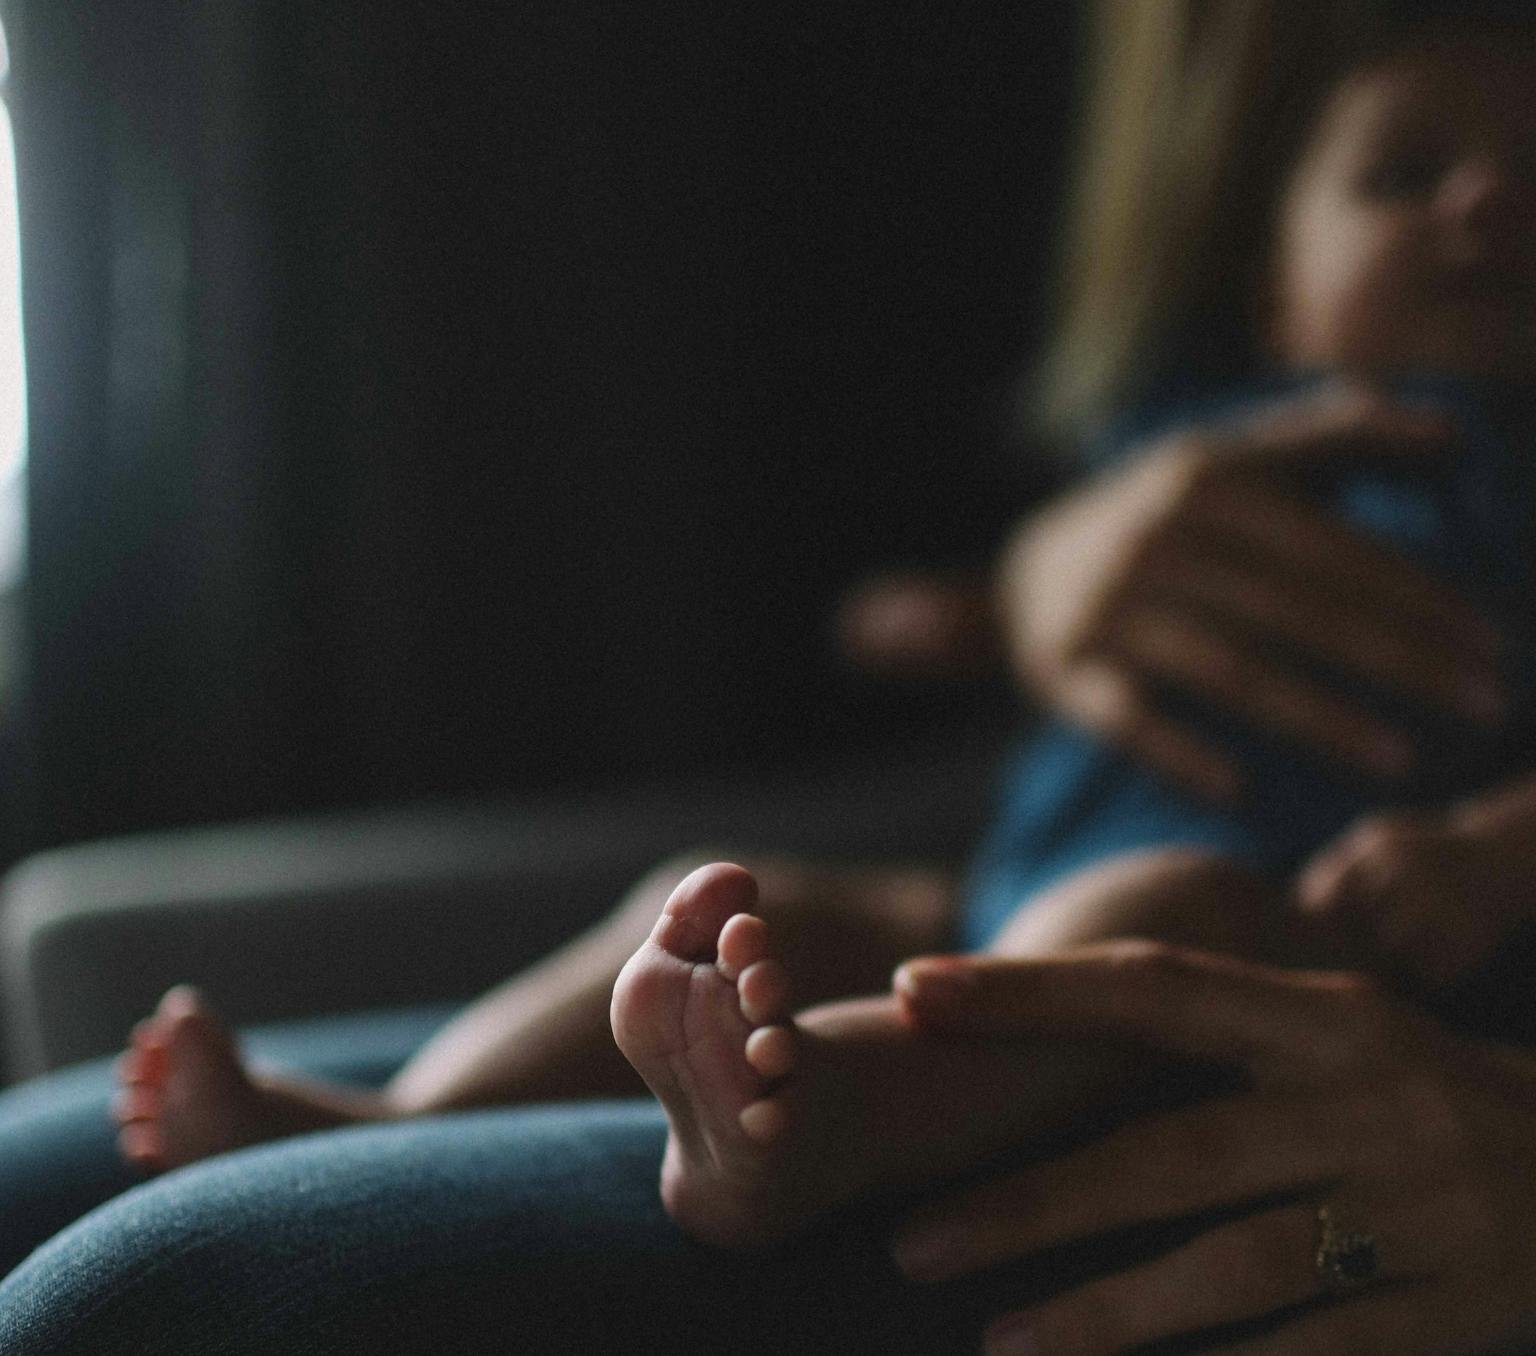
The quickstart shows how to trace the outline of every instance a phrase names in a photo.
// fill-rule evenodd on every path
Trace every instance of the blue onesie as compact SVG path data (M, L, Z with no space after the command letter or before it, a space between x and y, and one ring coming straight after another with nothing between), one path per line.
M1510 722L1493 731L1313 668L1314 675L1386 717L1416 738L1421 760L1409 784L1386 789L1179 693L1164 693L1167 707L1207 738L1237 756L1251 787L1240 805L1210 806L1080 730L1055 721L1038 731L1007 765L1001 809L973 864L960 938L967 948L984 948L1017 909L1049 886L1096 862L1143 848L1185 846L1212 850L1281 883L1310 855L1363 814L1387 809L1441 805L1536 767L1536 668L1532 661L1532 530L1536 507L1536 394L1429 377L1399 384L1400 395L1442 409L1459 428L1462 443L1450 456L1425 462L1358 462L1296 474L1299 489L1333 506L1341 517L1378 534L1482 606L1506 638L1503 675L1514 706ZM1271 382L1213 399L1180 402L1134 422L1109 448L1111 458L1164 430L1221 416L1302 388L1304 381Z

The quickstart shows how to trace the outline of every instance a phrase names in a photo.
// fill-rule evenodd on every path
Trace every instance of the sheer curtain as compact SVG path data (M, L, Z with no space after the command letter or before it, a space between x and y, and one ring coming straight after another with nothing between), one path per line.
M267 552L274 522L264 458L269 439L264 214L257 205L264 141L251 46L258 7L231 0L183 4L157 0L9 0L0 10L12 40L11 104L16 126L31 423L27 605L30 652L20 718L28 752L25 846L254 809L277 801L278 770L265 752L278 747L262 676L271 638Z
M0 720L15 702L17 687L25 668L24 645L19 596L25 578L26 550L25 472L27 445L27 414L25 384L25 359L22 330L20 254L14 139L8 105L0 101ZM8 92L9 54L4 32L0 27L0 99Z

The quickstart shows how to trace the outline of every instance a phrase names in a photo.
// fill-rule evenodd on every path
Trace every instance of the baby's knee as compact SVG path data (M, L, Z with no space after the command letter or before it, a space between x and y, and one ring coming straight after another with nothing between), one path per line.
M1128 925L1121 932L1179 945L1190 945L1248 955L1268 950L1270 937L1282 913L1282 900L1274 887L1237 862L1207 852L1183 848L1159 851L1148 864L1145 888L1130 893Z
M1200 849L1173 847L1129 855L1081 872L1022 909L993 945L993 950L1038 954L1120 937L1137 937L1266 960L1281 960L1284 902L1276 889L1239 863Z

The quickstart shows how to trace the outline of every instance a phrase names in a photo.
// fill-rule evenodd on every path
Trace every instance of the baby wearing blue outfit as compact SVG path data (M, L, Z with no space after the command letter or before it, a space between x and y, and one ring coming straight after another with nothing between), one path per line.
M1479 605L1504 636L1503 683L1513 702L1508 720L1495 729L1321 672L1316 675L1409 733L1420 754L1411 775L1392 787L1388 804L1383 786L1175 691L1162 694L1166 705L1246 769L1247 792L1238 802L1217 807L1074 726L1055 721L1033 737L1010 763L1002 809L975 862L963 920L963 941L976 950L987 946L1020 906L1078 870L1121 853L1176 845L1220 854L1281 886L1319 849L1370 811L1435 809L1536 768L1536 732L1532 728L1532 533L1536 518L1536 478L1529 449L1536 446L1536 403L1532 393L1453 378L1422 378L1394 382L1393 393L1407 404L1443 413L1457 433L1456 450L1442 461L1379 460L1375 465L1313 468L1296 474L1299 489L1333 508L1341 519L1368 530ZM1173 429L1231 419L1321 384L1321 379L1263 382L1249 391L1179 405L1133 423L1104 449L1109 464Z

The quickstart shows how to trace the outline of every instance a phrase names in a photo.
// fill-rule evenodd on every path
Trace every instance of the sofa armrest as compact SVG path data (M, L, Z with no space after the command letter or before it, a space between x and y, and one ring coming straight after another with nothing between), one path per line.
M204 986L236 1025L471 997L600 918L638 876L667 856L709 844L721 852L792 851L846 858L958 861L968 847L990 799L998 737L991 733L955 735L818 775L719 779L595 799L442 806L286 820L143 835L48 851L21 862L0 884L0 982L9 1073L21 1077L119 1049L129 1028L171 984L191 980Z

